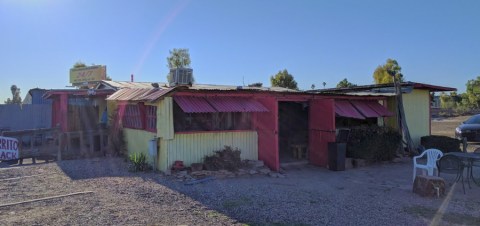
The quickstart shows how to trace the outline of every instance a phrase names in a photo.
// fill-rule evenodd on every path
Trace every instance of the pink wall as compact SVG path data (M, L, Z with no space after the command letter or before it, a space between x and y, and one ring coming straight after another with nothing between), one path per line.
M328 142L335 142L335 120L334 99L313 99L310 101L309 124L309 158L311 163L318 166L326 167L328 162Z
M277 171L280 169L279 159L278 124L278 103L275 97L272 96L268 97L264 97L255 99L263 104L270 112L258 113L254 113L254 127L257 131L258 135L258 154L259 160L263 160L266 165L271 169Z

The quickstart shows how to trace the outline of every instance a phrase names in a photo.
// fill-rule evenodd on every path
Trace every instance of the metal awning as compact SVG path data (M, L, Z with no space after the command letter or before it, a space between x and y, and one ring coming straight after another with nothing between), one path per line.
M351 101L352 105L364 116L367 118L371 118L382 117L378 113L367 104L367 101L363 101L355 100L356 101Z
M349 101L340 100L336 100L335 103L335 113L339 116L351 118L361 119L365 119L365 117L357 111Z
M217 112L207 101L205 98L201 97L181 96L174 96L175 101L185 113L210 113Z
M251 98L239 97L207 97L206 100L219 112L268 112L268 109L259 102Z
M375 101L366 101L367 105L374 110L381 116L379 117L390 117L395 115L387 109L387 108Z
M175 102L179 105L182 110L187 113L202 113L225 112L268 112L267 108L259 102L251 98L241 97L204 97L182 96L175 96L174 98Z

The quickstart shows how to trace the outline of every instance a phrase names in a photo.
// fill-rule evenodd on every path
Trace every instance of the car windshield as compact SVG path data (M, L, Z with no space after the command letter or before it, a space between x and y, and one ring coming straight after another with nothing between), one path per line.
M480 124L480 115L477 115L473 116L464 122L466 124Z

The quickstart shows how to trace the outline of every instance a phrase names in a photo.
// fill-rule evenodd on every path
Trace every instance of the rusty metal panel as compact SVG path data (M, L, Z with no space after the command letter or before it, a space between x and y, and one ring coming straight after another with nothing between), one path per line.
M165 143L165 147L168 151L167 155L168 159L167 164L169 168L177 160L183 161L187 166L192 163L203 162L205 156L212 155L215 151L222 150L225 146L229 146L240 149L242 159L249 159L258 160L258 137L256 131L219 131L217 132L185 133L179 133L175 134L175 138L171 140L161 140Z

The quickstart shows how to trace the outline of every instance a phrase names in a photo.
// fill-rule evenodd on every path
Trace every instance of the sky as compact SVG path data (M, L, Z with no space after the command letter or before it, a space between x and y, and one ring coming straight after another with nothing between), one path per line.
M480 75L480 0L450 0L400 1L378 0L337 0L333 1L319 0L180 0L176 1L150 0L0 0L0 103L12 96L9 88L14 84L20 88L22 99L31 88L63 89L69 86L69 70L78 60L90 65L94 64L107 65L107 75L117 81L129 81L132 73L136 82L165 82L168 71L166 59L173 48L189 48L195 82L202 84L245 85L258 82L270 87L270 77L285 68L292 74L301 90L310 89L313 83L316 88L332 88L344 78L357 85L373 84L373 71L389 58L397 60L402 69L405 80L410 81L457 88L459 93L465 92L465 84Z

